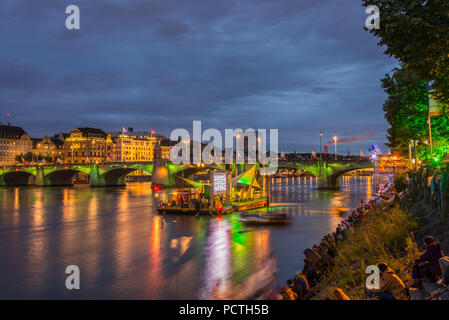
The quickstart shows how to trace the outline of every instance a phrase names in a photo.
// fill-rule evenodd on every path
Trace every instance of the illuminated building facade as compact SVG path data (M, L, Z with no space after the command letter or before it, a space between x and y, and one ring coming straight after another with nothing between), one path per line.
M53 158L53 161L56 161L58 159L62 160L63 156L63 142L58 139L52 138L46 136L41 139L33 139L33 148L32 152L34 156L40 156L49 158Z
M100 129L90 128L75 128L64 141L63 152L64 163L103 163L112 161L113 146L113 142L110 134L107 133Z
M16 160L15 160L18 155L23 155L27 153L32 151L33 147L32 141L29 135L20 127L13 126L9 125L0 125L0 165L12 165L16 164Z
M157 134L153 131L149 132L145 131L134 131L133 127L127 130L124 128L122 132L112 135L114 144L113 153L113 162L136 162L153 161L154 157L154 149L157 141L159 144L163 159L169 159L170 155L170 151L172 147L177 142L172 142L163 135Z
M170 152L174 145L175 145L179 142L177 141L172 141L169 139L163 139L159 141L162 156L161 154L162 159L170 160Z
M146 136L138 137L128 135L125 131L123 133L113 138L113 147L112 162L136 162L153 161L153 154L154 146L156 142L156 138L150 136Z

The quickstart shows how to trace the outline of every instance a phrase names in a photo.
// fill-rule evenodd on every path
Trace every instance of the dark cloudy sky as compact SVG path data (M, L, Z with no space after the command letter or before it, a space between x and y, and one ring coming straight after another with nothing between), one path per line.
M204 128L279 128L281 149L307 152L319 150L319 133L322 129L327 141L334 135L341 137L362 136L372 131L376 135L363 141L340 146L340 151L357 153L361 149L366 151L371 143L384 144L387 125L383 117L382 106L385 96L380 86L380 79L395 66L396 62L384 55L375 38L363 29L366 15L359 0L70 0L3 0L0 15L0 97L1 121L6 122L6 112L12 113L12 123L22 126L33 137L70 130L77 126L99 127L109 131L117 131L130 126L140 130L154 129L168 135L172 129L180 127L191 129L193 120L202 120ZM65 7L71 4L77 4L81 11L81 30L66 30L65 25Z

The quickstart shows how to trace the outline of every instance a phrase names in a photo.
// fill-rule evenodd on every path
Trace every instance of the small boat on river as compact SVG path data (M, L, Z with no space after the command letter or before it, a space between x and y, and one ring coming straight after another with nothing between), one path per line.
M287 213L258 213L242 212L240 214L239 221L248 224L259 224L263 225L276 224L286 224L290 222L292 217Z

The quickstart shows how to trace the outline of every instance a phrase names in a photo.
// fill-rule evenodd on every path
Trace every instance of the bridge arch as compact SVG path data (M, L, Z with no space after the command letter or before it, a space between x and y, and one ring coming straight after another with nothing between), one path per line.
M308 161L294 162L296 161L280 161L277 167L284 168L301 169L312 174L318 178L318 189L339 189L339 180L340 176L348 172L362 169L373 168L373 164L368 161L344 162L332 162Z
M320 168L318 164L316 162L311 164L295 162L279 162L278 164L278 168L293 169L305 171L311 174L316 177L319 177L320 173Z
M333 186L334 189L340 187L340 177L345 174L353 171L365 169L372 168L372 166L365 166L367 167L361 166L363 167L351 167L342 169L335 172L329 176L330 185Z
M125 180L126 176L135 171L139 170L141 169L133 168L116 168L105 172L103 175L105 186L120 186L125 185Z
M30 184L30 177L32 180L36 176L29 172L25 171L18 170L18 171L14 170L12 171L6 172L0 175L0 185L5 186L25 186Z
M82 171L71 168L69 169L65 169L55 170L48 173L44 176L44 183L45 185L56 186L69 186L73 185L73 180L76 175L80 173L84 173Z

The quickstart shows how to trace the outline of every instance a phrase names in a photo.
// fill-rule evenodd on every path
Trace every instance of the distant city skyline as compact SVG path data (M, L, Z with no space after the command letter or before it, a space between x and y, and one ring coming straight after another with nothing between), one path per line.
M19 0L6 4L0 15L0 24L3 41L8 44L0 54L0 122L7 123L6 112L11 113L11 124L23 127L33 138L69 131L76 127L95 127L110 132L120 131L124 127L132 127L136 130L154 130L167 136L176 128L191 128L192 120L201 120L207 128L250 128L279 129L280 151L319 152L319 132L324 132L323 144L334 137L362 137L369 131L375 134L362 140L338 146L339 154L365 152L374 142L384 148L387 124L383 116L382 106L385 99L379 80L398 63L383 54L384 49L377 46L375 38L363 29L366 15L359 0L337 0L330 2L296 1L214 1L213 5L206 0L188 1L77 1L81 11L81 29L68 31L65 27L63 14L66 4L53 1L28 2Z

